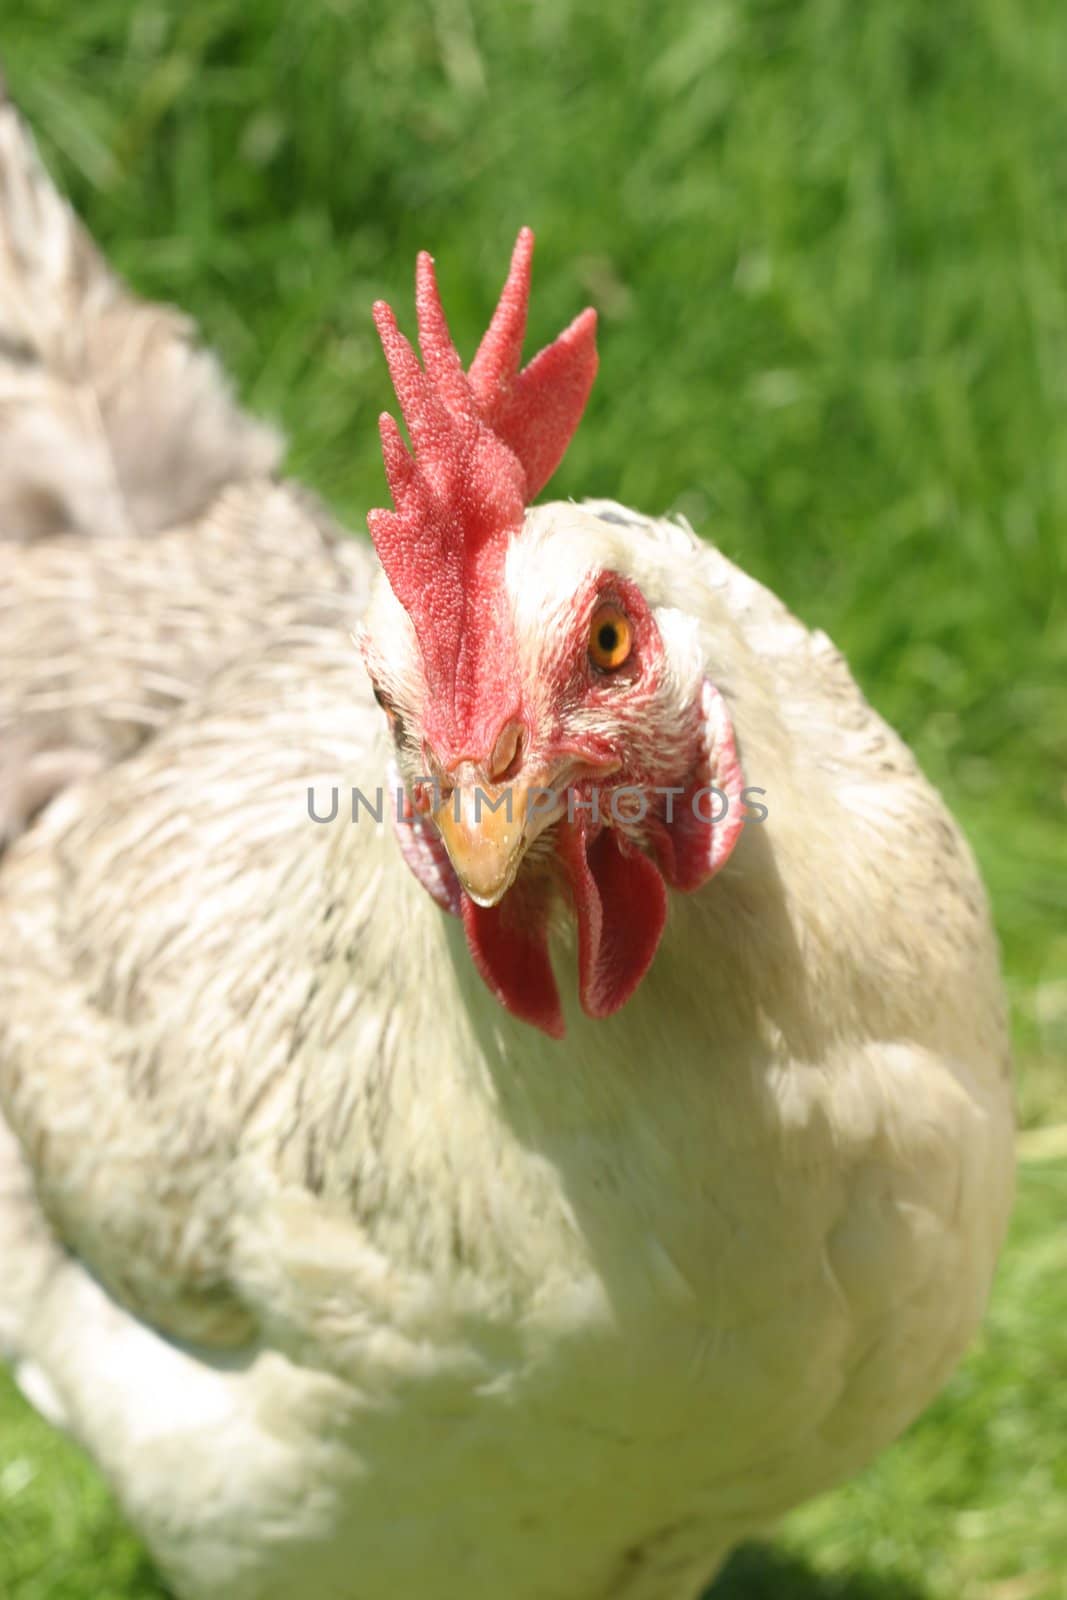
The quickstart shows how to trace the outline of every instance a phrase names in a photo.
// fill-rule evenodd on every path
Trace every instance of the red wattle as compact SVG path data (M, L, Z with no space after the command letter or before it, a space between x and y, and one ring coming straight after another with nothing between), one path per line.
M615 830L601 829L591 841L582 825L561 821L557 849L569 876L578 929L579 995L584 1011L595 1020L613 1014L631 997L649 968L662 935L667 913L667 892L659 869L641 852L624 844ZM547 906L540 895L527 893L520 881L495 908L480 907L464 894L462 915L471 957L484 982L509 1013L557 1038L563 1038L565 1026L549 955Z
M663 933L667 912L667 887L690 892L707 882L728 860L744 827L744 781L726 703L707 680L701 691L702 749L689 783L664 816L647 819L644 841L654 860L617 830L561 819L556 836L557 857L567 872L578 930L579 994L583 1009L592 1018L608 1017L625 1004L648 971ZM437 832L413 817L396 829L407 864L443 909L462 914L469 950L477 971L497 1000L514 1016L560 1039L566 1028L548 950L548 922L552 890L549 880L520 878L496 908L479 907L462 891Z
M513 1015L558 1039L564 1037L565 1027L558 991L549 956L547 910L540 897L524 894L523 885L515 885L496 907L480 907L465 893L462 898L462 916L470 954L480 976L501 1004Z
M663 931L667 913L667 895L662 876L656 866L637 849L625 845L616 830L603 828L590 843L582 825L564 819L559 826L557 850L570 878L579 935L579 994L584 1011L593 1018L603 1018L616 1012L633 994L650 966Z

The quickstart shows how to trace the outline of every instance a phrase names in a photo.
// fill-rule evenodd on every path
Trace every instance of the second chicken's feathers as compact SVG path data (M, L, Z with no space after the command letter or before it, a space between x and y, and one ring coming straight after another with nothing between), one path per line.
M269 475L279 464L282 446L278 432L239 411L214 356L197 345L192 324L176 311L138 301L114 276L64 199L55 191L15 111L0 95L0 542L75 534L87 537L151 534L197 516L226 485Z
M138 300L117 279L49 179L17 114L0 96L0 542L5 576L0 591L0 849L63 787L129 753L233 653L284 619L308 590L367 586L369 562L304 491L270 484L283 450L277 432L241 412L214 356L197 344L191 323L174 311Z

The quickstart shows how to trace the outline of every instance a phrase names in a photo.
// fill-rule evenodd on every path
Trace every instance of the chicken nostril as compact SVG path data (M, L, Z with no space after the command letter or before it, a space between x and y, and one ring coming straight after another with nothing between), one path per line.
M430 769L428 773L415 781L412 786L411 795L413 805L416 812L423 815L436 811L443 804L447 803L452 795L456 786L451 775Z
M502 730L497 739L490 759L488 775L492 782L503 782L515 777L521 768L524 746L523 729L517 722L509 722Z

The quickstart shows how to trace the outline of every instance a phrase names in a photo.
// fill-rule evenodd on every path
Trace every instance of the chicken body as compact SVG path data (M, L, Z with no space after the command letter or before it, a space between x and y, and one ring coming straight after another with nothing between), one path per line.
M729 708L749 782L765 790L766 821L749 823L725 868L697 893L675 895L653 967L622 1012L595 1021L581 1009L568 919L554 921L552 950L568 1036L563 1044L508 1013L475 973L460 928L404 865L393 820L392 745L350 637L363 615L371 557L336 547L298 496L253 474L141 549L145 563L168 537L183 571L215 573L199 590L210 613L233 578L225 531L310 554L299 595L267 582L259 627L212 630L203 659L148 622L176 684L162 716L152 674L131 673L132 736L48 727L56 748L94 748L99 769L56 796L0 862L0 1241L0 1336L29 1395L91 1449L182 1600L284 1600L307 1592L357 1600L693 1600L732 1543L869 1460L923 1408L952 1369L981 1315L1011 1199L1011 1075L995 947L970 852L903 745L867 706L834 648L685 528L605 503L535 507L518 537L547 583L577 562L626 574L663 619L684 616ZM130 573L72 532L66 555L121 591ZM117 645L92 628L85 672L97 683ZM16 563L3 579L21 611L40 568ZM160 617L174 594L173 572L136 609ZM41 701L37 688L9 712L12 741ZM12 683L47 674L26 640ZM351 800L352 788L385 801L380 822ZM530 604L520 559L511 580ZM21 547L44 563L48 541Z

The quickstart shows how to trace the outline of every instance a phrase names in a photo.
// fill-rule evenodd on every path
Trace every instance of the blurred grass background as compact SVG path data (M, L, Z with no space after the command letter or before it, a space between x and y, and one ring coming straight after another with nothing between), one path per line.
M589 301L601 312L602 375L554 491L615 496L651 513L676 509L842 646L873 703L904 733L965 824L993 893L1015 1011L1024 1126L1067 1122L1067 88L1067 13L1059 0L642 0L628 7L583 0L7 0L0 18L0 61L55 173L112 259L144 295L175 301L196 316L252 406L280 420L292 440L289 463L356 528L385 494L373 418L392 398L369 320L370 301L384 294L410 323L414 251L433 250L458 344L473 352L521 222L539 233L531 350ZM862 1480L791 1519L779 1545L743 1554L715 1591L730 1600L847 1596L849 1600L1041 1600L1067 1594L1067 1147L1056 1135L1027 1134L1019 1210L987 1332L937 1408ZM0 1596L18 1600L146 1600L162 1592L99 1483L70 1446L50 1437L8 1390L0 1390Z

